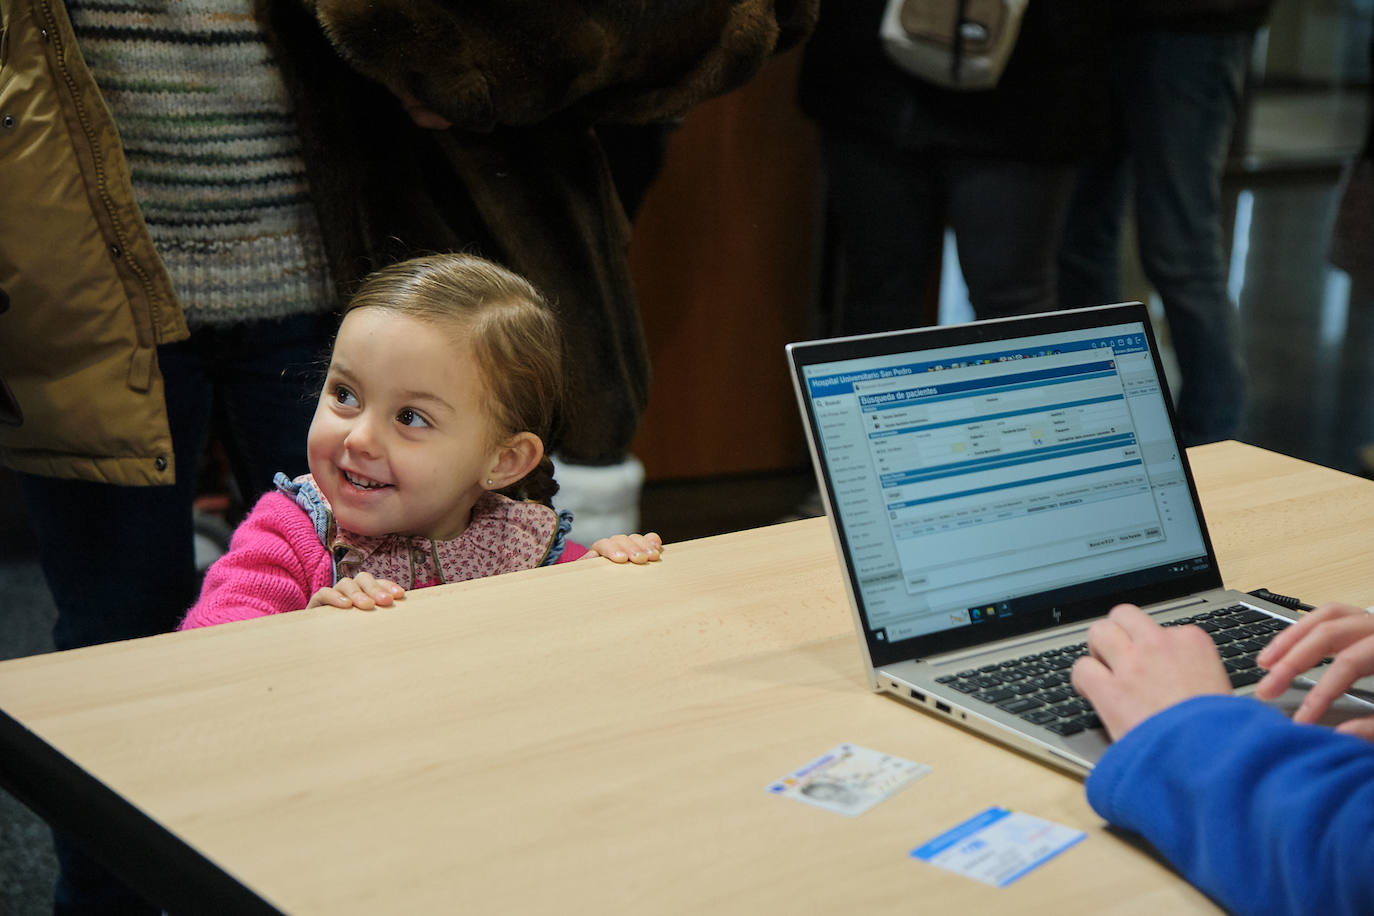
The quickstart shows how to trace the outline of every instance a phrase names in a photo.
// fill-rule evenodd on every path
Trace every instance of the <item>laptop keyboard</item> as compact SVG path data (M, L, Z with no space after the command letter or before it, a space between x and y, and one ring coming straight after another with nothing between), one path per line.
M1089 702L1075 691L1070 684L1070 670L1076 659L1086 653L1086 643L1078 643L936 678L937 682L1064 736L1102 726ZM1164 626L1196 625L1207 631L1218 648L1234 689L1256 683L1266 673L1255 664L1255 656L1277 632L1288 626L1290 622L1239 604L1166 622Z

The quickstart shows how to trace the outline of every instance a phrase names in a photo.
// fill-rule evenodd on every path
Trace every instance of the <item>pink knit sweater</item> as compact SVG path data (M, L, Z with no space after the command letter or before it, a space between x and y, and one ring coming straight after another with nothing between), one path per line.
M263 496L233 534L229 551L212 565L205 578L200 598L177 628L183 630L303 609L318 589L334 585L332 559L306 513L283 492L273 491ZM572 561L587 553L586 548L568 541L557 563Z

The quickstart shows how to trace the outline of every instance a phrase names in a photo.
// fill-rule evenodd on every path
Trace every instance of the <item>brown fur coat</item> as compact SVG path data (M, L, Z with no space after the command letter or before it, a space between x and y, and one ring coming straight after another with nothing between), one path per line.
M816 15L817 0L677 0L654 3L632 0L568 3L545 0L489 0L463 3L439 0L305 0L342 56L361 72L388 85L405 88L462 129L486 132L497 125L530 126L563 114L585 122L608 120L637 122L681 115L690 105L744 83L776 48L791 46L807 33Z
M418 253L466 249L492 258L527 276L557 305L564 331L566 379L561 441L550 444L572 461L602 463L623 459L646 403L649 364L626 260L629 229L593 126L605 122L643 122L680 116L690 105L743 84L776 51L802 40L814 23L818 0L584 0L575 4L537 0L257 0L259 21L266 26L295 99L311 187L342 296L369 270ZM406 91L456 125L446 132L418 128L386 86Z

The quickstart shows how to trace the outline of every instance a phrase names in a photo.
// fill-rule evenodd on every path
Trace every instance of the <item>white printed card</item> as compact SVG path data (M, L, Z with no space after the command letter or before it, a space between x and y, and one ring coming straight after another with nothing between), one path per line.
M831 811L852 816L858 815L930 772L929 766L852 744L842 744L790 774L768 785L768 793L790 798Z

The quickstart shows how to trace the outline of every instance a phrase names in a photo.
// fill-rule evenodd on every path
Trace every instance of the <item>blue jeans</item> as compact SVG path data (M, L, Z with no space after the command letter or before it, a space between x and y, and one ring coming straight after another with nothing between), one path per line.
M826 129L822 138L828 185L828 225L837 276L832 333L844 335L901 329L933 323L935 316L925 310L940 263L946 225L952 227L971 304L979 319L1050 310L1056 301L1055 263L1060 230L1073 188L1074 169L1071 165L987 158L898 149L887 143L837 129Z
M1147 31L1125 37L1114 59L1112 78L1120 143L1083 169L1069 212L1059 262L1060 303L1067 308L1121 300L1120 259L1122 221L1133 181L1140 260L1148 280L1160 296L1183 378L1176 409L1184 444L1192 445L1229 437L1239 424L1247 381L1238 343L1236 314L1227 294L1227 260L1223 245L1220 184L1241 95L1252 38L1252 33L1203 34Z
M194 562L192 515L198 468L214 419L242 497L249 503L269 488L277 470L293 475L306 472L306 438L336 318L325 314L194 330L190 339L158 348L177 468L175 486L130 487L19 474L20 488L38 545L41 564L58 612L53 641L60 650L172 631L198 595L199 581ZM58 832L55 836L60 869L54 913L160 913L137 897Z

